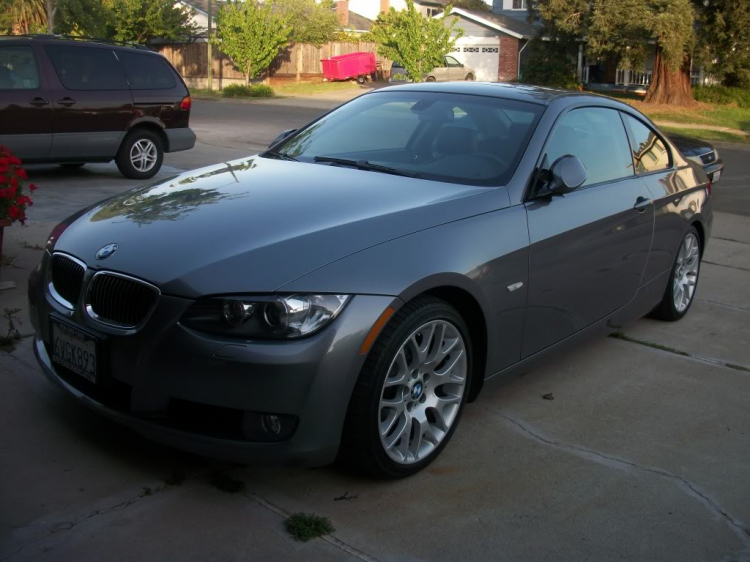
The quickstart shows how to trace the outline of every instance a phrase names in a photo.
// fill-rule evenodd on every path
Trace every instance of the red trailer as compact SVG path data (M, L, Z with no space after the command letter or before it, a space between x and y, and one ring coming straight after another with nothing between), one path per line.
M356 52L322 59L321 60L324 76L327 81L344 80L355 78L361 84L365 82L368 75L373 75L376 71L376 58L374 53L370 52Z

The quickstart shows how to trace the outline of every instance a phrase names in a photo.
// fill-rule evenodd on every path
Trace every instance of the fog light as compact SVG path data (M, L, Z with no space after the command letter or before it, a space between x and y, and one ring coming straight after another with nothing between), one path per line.
M281 431L281 421L278 416L269 414L263 414L261 420L261 424L264 430L268 433L274 436L278 436Z
M298 419L296 416L283 414L274 414L246 411L243 416L242 429L244 437L250 441L265 442L273 442L282 441L290 438L295 431L298 425Z

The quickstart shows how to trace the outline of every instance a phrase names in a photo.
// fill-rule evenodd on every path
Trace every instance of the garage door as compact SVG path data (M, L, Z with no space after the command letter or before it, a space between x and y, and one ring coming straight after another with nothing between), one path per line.
M467 67L474 70L478 81L487 81L496 82L498 79L499 57L499 48L500 50L499 38L487 37L462 37L456 41L456 50L450 54Z

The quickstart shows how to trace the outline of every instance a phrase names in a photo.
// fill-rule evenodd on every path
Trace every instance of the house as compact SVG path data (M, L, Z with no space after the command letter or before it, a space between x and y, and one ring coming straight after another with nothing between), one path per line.
M177 0L176 5L187 7L193 11L190 21L197 27L197 37L198 41L205 41L208 24L208 0ZM214 18L218 12L225 4L225 0L212 0L212 18ZM215 22L212 24L215 26Z

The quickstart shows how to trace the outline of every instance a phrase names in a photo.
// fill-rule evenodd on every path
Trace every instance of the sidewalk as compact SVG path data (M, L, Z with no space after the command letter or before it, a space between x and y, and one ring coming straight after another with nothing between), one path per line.
M654 121L655 124L661 127L670 127L674 128L712 131L729 133L746 137L750 136L749 132L737 129L727 127L701 124L682 123L667 121Z

